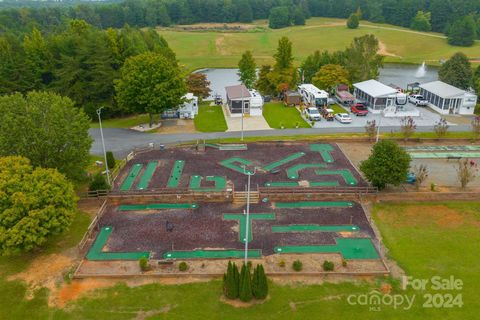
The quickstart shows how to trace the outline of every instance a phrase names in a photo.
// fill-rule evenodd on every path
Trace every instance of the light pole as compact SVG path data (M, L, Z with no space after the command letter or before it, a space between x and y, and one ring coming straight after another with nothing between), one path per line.
M250 202L250 186L251 176L255 174L257 169L258 168L254 167L253 171L250 171L246 170L246 166L243 166L243 170L246 175L248 176L247 183L247 196L246 217L246 230L245 243L245 247L244 264L247 265L248 255L248 241L249 227L250 223L249 222ZM245 215L245 211L244 209L244 213Z
M243 87L244 86L240 85L241 93L241 114L241 141L245 140L244 139L244 108L243 91Z
M106 150L105 145L103 133L101 118L101 111L103 108L104 107L100 107L100 108L96 110L98 116L99 122L100 131L103 149L105 165L106 170L107 180L108 184L111 185L109 170L107 162Z

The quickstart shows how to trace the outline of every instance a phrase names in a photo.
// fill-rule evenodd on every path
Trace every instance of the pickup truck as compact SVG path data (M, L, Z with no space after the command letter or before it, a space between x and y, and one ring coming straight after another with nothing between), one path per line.
M424 99L425 98L421 95L415 94L408 96L408 101L413 104L417 106L426 106L428 105L428 101Z
M366 107L362 104L361 103L357 103L351 107L351 112L357 116L366 116L368 113L368 108Z

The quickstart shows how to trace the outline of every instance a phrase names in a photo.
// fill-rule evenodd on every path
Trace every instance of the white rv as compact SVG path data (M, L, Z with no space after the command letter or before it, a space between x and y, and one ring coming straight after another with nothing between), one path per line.
M322 108L328 105L328 94L326 91L318 89L317 87L311 84L303 84L298 86L298 91L302 96L303 101L307 106L312 107Z
M169 109L163 112L161 116L163 119L169 118L192 119L198 114L198 97L192 93L188 93L183 96L185 102L176 108Z

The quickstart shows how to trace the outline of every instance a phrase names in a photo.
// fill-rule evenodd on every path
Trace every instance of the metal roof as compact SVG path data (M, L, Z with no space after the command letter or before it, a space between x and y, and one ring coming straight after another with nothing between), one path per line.
M456 97L464 95L467 92L463 90L448 84L441 81L435 81L427 83L421 84L420 83L419 87L436 95L442 98L447 98Z
M382 83L372 79L373 80L369 80L358 83L353 84L354 87L360 90L373 97L383 97L393 95L397 93L397 90L393 88Z
M248 98L252 97L248 89L243 85L236 85L234 86L229 86L225 87L227 97L230 99L235 99Z

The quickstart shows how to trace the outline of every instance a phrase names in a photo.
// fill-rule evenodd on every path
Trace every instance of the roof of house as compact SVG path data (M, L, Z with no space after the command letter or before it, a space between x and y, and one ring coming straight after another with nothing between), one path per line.
M354 87L360 90L373 97L381 97L396 94L397 90L393 88L382 83L372 79L373 80L369 80L353 84Z
M236 99L247 98L251 97L251 95L248 89L243 85L236 85L234 86L229 86L225 87L227 97L230 99Z
M448 98L460 96L465 94L466 91L463 90L448 84L441 81L432 81L434 82L423 83L425 84L420 84L419 87L436 95L442 98Z

